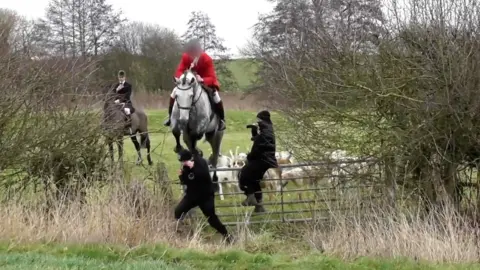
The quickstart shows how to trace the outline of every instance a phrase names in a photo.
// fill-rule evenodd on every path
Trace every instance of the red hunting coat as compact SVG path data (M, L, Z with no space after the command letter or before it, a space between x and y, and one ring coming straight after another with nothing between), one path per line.
M194 71L201 77L203 78L204 82L203 82L206 86L214 88L219 89L220 85L217 78L214 65L213 60L210 56L203 52L200 56L196 65L191 69ZM193 62L193 58L187 54L184 53L178 66L175 75L178 79L182 75L185 70L189 69L192 62Z

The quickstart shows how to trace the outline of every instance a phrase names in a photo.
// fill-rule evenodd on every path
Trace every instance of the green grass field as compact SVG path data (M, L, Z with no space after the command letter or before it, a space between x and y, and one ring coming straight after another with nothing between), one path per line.
M152 149L152 158L154 162L165 162L171 177L176 177L179 166L176 155L173 150L175 145L175 139L169 130L161 124L167 115L167 110L151 110L146 112L149 118L149 126ZM226 111L227 129L223 139L221 152L229 156L229 150L235 151L235 147L239 146L241 152L246 152L251 148L250 132L245 126L255 121L255 112L235 111ZM135 163L136 153L133 145L127 138L125 142L126 160L130 163ZM202 140L199 144L199 148L202 149L206 157L211 154L211 149L209 144ZM144 175L149 172L149 168L139 167L134 167L134 175ZM280 119L277 115L273 121ZM142 149L144 157L145 152Z
M147 112L149 119L149 129L153 132L151 133L152 149L152 158L154 163L165 162L171 180L177 181L179 166L176 155L173 150L175 143L173 136L166 128L162 126L163 121L167 114L166 111L155 110ZM255 112L235 111L226 111L227 125L227 130L223 139L221 152L226 155L230 156L229 151L235 152L236 146L240 147L240 152L248 152L251 146L250 136L250 130L246 129L246 125L255 121ZM230 215L222 219L226 222L231 222L238 221L236 216L244 216L245 211L250 212L250 208L241 207L240 203L243 198L243 195L231 196L226 195L224 201L220 201L217 197L217 207L221 208L218 212ZM125 143L125 147L127 167L130 173L132 179L141 180L147 178L153 174L155 167L141 166L135 166L136 154L134 147L130 140L126 139ZM205 157L211 154L211 150L210 145L202 140L199 146L204 152ZM269 207L270 211L279 211L280 207L279 197L273 197L274 201L268 201L276 204ZM280 126L284 123L279 115L273 114L273 119L274 123ZM180 199L180 186L174 185L175 195ZM278 215L269 215L268 219L279 219ZM256 216L251 219L256 220L267 218L264 216ZM234 208L222 208L222 206L232 205L235 204ZM224 193L233 192L238 192L235 190L224 190ZM143 155L145 158L145 150L142 148ZM284 210L294 210L289 207Z
M234 59L228 63L228 67L232 72L234 77L238 84L239 88L243 90L249 87L254 79L258 64L253 61L254 60L248 59Z
M33 269L51 270L56 269L128 269L132 270L141 269L169 269L173 270L188 269L246 269L250 270L257 269L300 269L304 270L331 269L403 269L407 270L414 269L479 269L480 265L466 264L432 264L416 262L402 259L390 260L360 258L350 262L344 262L340 259L329 257L316 253L312 253L304 256L280 254L270 255L261 253L253 254L242 251L232 250L216 253L208 253L185 249L173 249L162 246L147 246L128 249L111 246L92 245L74 246L46 245L24 246L3 245L0 249L0 268L6 270Z
M334 203L336 194L330 190L302 192L302 198L298 198L298 193L288 192L283 196L283 201L288 203L283 205L283 211L287 212L283 217L287 219L299 219L310 218L314 215L328 215L329 210L350 207L354 200L338 201ZM154 162L164 162L168 170L170 179L174 181L178 179L179 162L173 150L175 143L173 136L162 124L168 112L156 110L147 111L151 133L152 149L152 158ZM237 111L226 111L227 129L224 136L221 152L229 157L229 150L235 152L235 148L239 146L241 152L248 152L251 146L250 136L250 130L245 126L255 120L255 112ZM245 222L245 215L250 216L252 208L240 206L240 202L244 199L243 193L237 195L225 195L225 200L221 200L217 197L217 203L218 213L223 214L222 221L227 222ZM265 190L264 199L268 213L259 215L253 215L248 219L252 222L266 220L275 221L282 219L282 204L282 196L273 194L271 190ZM132 179L141 180L149 177L153 172L156 166L135 166L136 154L133 144L127 139L125 143L127 167L130 171ZM280 130L286 124L279 114L273 114L273 120L276 130ZM202 141L198 146L203 150L206 158L211 154L210 144ZM352 190L352 194L356 192L366 196L375 196L369 188L360 190ZM288 201L315 200L315 202L311 202L299 204L289 204ZM176 198L181 196L180 186L173 185ZM224 190L224 194L238 192L236 189ZM297 189L306 188L289 185L286 189ZM281 145L277 145L277 150L284 150ZM327 202L318 202L323 199Z

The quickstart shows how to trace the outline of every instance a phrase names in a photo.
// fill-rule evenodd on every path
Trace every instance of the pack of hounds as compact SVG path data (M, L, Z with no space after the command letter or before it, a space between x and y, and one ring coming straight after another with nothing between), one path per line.
M291 182L295 187L319 185L323 183L335 188L339 188L340 192L348 186L348 181L350 175L357 174L368 174L372 169L371 163L367 161L362 161L357 157L349 156L345 150L336 150L326 154L326 158L332 163L327 163L320 165L300 165L294 156L293 151L281 151L274 153L280 168L271 168L265 174L262 180L262 188L267 190L279 192L286 189L287 184ZM224 192L226 189L241 192L238 183L238 179L239 169L246 165L247 159L247 154L239 151L238 145L234 152L230 150L230 156L220 154L218 162L217 169L222 169L217 171L218 183L218 193L221 201L225 199ZM282 168L282 165L294 165L299 164L298 168L293 166ZM298 196L299 201L303 199L303 194L299 191ZM268 194L270 201L275 192L271 192Z

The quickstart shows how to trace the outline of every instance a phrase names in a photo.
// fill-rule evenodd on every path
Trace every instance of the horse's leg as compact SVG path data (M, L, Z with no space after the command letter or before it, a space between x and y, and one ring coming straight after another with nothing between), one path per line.
M183 136L183 140L187 147L192 153L193 154L197 155L198 153L201 157L203 153L197 148L197 138L198 136L194 134L190 134L184 133Z
M152 165L153 163L151 159L150 150L151 152L151 147L149 135L148 133L143 133L140 135L141 141L141 145L145 147L147 151L147 160L149 165Z
M212 150L211 163L212 167L215 168L217 167L218 159L220 152L221 144L223 136L223 131L218 132L206 133L206 138L210 145Z
M172 132L172 133L174 136L176 143L176 147L175 145L174 151L175 153L179 153L183 148L180 142L180 139L181 131L177 129L173 129Z
M133 143L137 152L137 158L136 165L140 165L142 162L141 150L140 143L138 141L136 134L132 134L131 136L131 140Z
M119 162L123 167L123 160L124 148L124 144L123 137L121 137L117 139L117 143L119 155Z
M196 138L191 138L191 145L192 153L202 156L203 156L203 152L202 154L201 152L197 147L197 142Z

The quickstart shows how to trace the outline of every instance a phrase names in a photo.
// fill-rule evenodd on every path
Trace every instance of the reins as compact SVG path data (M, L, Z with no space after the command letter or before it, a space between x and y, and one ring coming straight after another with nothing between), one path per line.
M193 88L193 92L192 103L190 107L186 107L180 106L180 104L178 101L178 97L175 97L177 103L177 107L180 109L185 110L191 110L196 104L200 99L203 93L203 90L201 86L195 78L195 85L190 85L190 86L186 88L182 88L177 86L176 88L181 91L186 91ZM188 70L185 71L185 75L188 71L193 73L192 68L198 63L199 57L195 57L192 62ZM196 94L198 86L200 86L200 94L196 100L195 99ZM185 77L184 75L184 81L185 79L186 75Z

